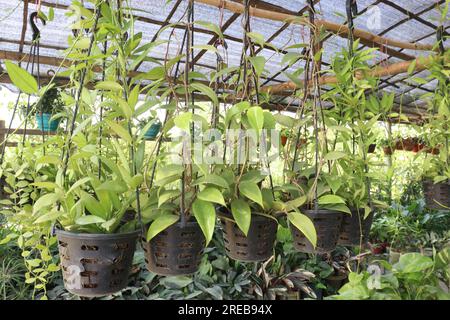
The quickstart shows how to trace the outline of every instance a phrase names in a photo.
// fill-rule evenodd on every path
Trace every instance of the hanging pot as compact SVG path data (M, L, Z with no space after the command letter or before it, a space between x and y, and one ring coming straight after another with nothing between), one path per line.
M148 242L143 238L143 248L145 255L145 260L148 270L154 273L167 276L178 275L185 275L195 273L198 269L205 244L205 239L197 221L189 221L183 228L180 221L175 224L162 231L154 237Z
M38 127L41 131L48 132L55 132L58 128L60 122L60 118L54 120L50 120L53 114L49 113L37 113L36 116L36 120Z
M289 138L285 135L281 135L281 145L284 146L287 144L287 139Z
M77 295L87 297L92 297L110 295L123 289L127 286L128 278L131 268L137 239L141 231L119 234L86 234L74 233L61 230L57 230L56 232L64 284L65 288L70 292Z
M339 273L337 274L333 274L329 276L325 279L325 281L329 287L331 287L334 292L337 292L344 284L348 282L348 274L345 274Z
M384 146L383 149L385 155L391 155L393 154L393 150L395 150L390 146Z
M160 131L162 125L160 121L153 123L150 127L146 132L144 136L145 139L148 140L154 140Z
M273 254L273 249L277 231L277 220L257 214L252 214L250 225L247 236L240 230L235 221L231 219L231 215L222 208L221 207L222 215L221 220L225 249L228 256L232 259L247 262L251 262L264 261L270 258Z
M365 210L363 209L357 210L352 208L351 215L347 214L343 214L342 224L341 226L338 243L339 245L350 246L356 246L363 245L367 242L369 234L373 219L373 211L364 219Z
M5 179L3 175L0 179L0 200L9 199L10 199L10 195L9 193L5 191L5 187L7 187L7 184Z
M316 212L313 210L307 210L301 211L311 219L315 227L317 234L317 245L315 249L310 241L305 237L303 233L292 224L290 224L291 232L293 236L294 240L293 244L295 249L301 252L308 253L322 253L329 252L335 249L339 238L339 234L343 216L341 212L320 209Z
M428 209L437 210L447 210L450 206L450 182L448 181L434 184L432 180L423 180L423 188L426 206Z

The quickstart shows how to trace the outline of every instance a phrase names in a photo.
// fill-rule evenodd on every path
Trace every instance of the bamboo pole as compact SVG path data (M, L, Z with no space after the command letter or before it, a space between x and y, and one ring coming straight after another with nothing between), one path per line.
M427 45L405 42L400 41L379 36L360 29L354 29L353 32L354 37L368 42L372 42L384 46L390 46L405 49L429 51L433 51L434 45ZM278 21L295 24L305 25L309 25L308 19L280 12L261 9L251 6L249 10L249 14L254 17ZM196 2L220 8L222 7L236 13L242 14L245 9L243 4L226 0L193 0ZM324 28L324 29L342 37L348 37L350 31L346 25L339 24L320 19L316 19L315 24L316 28Z
M360 80L365 78L366 76L373 77L382 77L395 75L407 72L411 64L415 63L414 71L422 71L428 68L432 61L438 57L432 56L427 57L420 57L414 60L401 62L392 64L386 67L377 67L368 72L356 71L355 77ZM276 94L286 92L293 91L299 87L293 82L286 82L281 84L275 85L271 85L262 87L260 91L266 93ZM323 76L319 78L319 85L333 84L337 83L337 76ZM304 86L304 81L301 81L302 85ZM311 81L308 85L312 85Z

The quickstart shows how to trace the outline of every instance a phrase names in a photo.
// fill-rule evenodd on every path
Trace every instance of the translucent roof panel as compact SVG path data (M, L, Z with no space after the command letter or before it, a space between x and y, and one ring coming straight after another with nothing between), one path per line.
M354 18L355 27L382 36L407 42L418 42L424 44L433 44L437 40L435 27L443 23L448 33L450 27L450 19L442 19L437 6L444 6L446 1L414 0L409 1L397 0L357 0L359 15ZM176 28L168 27L158 37L171 43L159 46L149 55L159 61L177 55L183 39L188 0L129 0L130 7L134 10L136 18L135 31L143 33L143 42L150 42L166 23L179 24ZM251 17L251 31L259 33L276 49L256 47L258 54L264 56L267 60L263 82L274 84L290 80L285 73L292 73L298 68L304 67L304 61L300 60L290 67L286 67L282 57L288 52L302 52L302 48L288 48L294 44L309 43L310 28L304 26L287 24L283 21L277 21ZM238 66L241 62L243 27L243 15L195 2L194 13L194 21L205 21L222 26L227 46L227 61L230 66ZM47 57L62 57L61 51L68 46L67 39L71 34L70 23L65 13L72 0L46 0L42 4L44 12L48 12L48 6L55 7L54 20L41 27L41 42L40 55ZM22 37L24 2L20 1L0 0L0 45L1 59L8 53L18 53ZM315 0L316 18L342 24L347 23L345 1L325 0ZM307 0L267 0L255 2L259 9L277 5L280 11L296 14L306 11ZM324 71L335 55L348 45L347 39L331 34L324 44L323 67ZM217 58L215 52L194 49L197 65L196 70L208 74L215 69ZM214 32L199 24L195 24L194 45L212 44L216 38ZM389 83L383 82L384 88L397 92L411 90L411 86L401 82L405 75L386 77ZM393 57L380 50L375 52L375 58L368 63L375 66L404 61L401 57ZM23 52L28 52L32 35L27 16ZM414 57L431 54L423 51L394 49L399 52ZM154 67L155 63L145 62L138 71L147 71ZM28 14L36 10L36 4L28 3ZM57 66L47 66L43 69L55 69ZM433 87L434 83L428 83L425 88ZM413 88L414 92L423 91L419 88ZM92 3L86 2L88 7L92 9ZM448 47L450 43L448 39L444 44Z

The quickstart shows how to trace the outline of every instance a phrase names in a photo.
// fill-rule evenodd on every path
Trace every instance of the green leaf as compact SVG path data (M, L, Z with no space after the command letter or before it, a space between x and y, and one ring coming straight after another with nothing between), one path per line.
M34 223L38 224L41 223L51 221L56 221L62 214L62 212L60 211L52 211L50 212L45 214L37 218Z
M168 190L161 192L158 196L158 209L163 204L169 200L176 197L180 195L180 192L177 190Z
M189 86L195 90L197 90L209 97L216 106L219 102L217 96L213 90L209 87L201 83L195 82L191 83Z
M151 224L148 230L147 235L147 241L149 241L158 234L162 231L166 229L170 226L177 222L180 218L176 215L170 214L163 214L154 220Z
M346 156L346 153L341 152L337 151L332 151L328 153L327 153L324 158L325 161L331 161L340 159Z
M122 86L118 83L114 81L99 81L95 86L95 88L100 90L115 91L121 91L123 90Z
M8 60L4 61L9 76L13 84L23 92L27 94L34 94L38 93L38 85L36 79L30 74L25 70Z
M190 48L195 49L202 50L211 51L215 53L219 53L218 52L217 48L211 45L195 45Z
M102 223L106 221L102 218L98 216L92 215L85 215L76 219L76 224L81 225L86 225L91 224Z
M257 184L249 181L239 182L239 191L246 197L260 205L260 206L264 208L263 203L261 191L259 188Z
M234 219L240 230L247 236L250 225L251 219L251 211L250 207L247 202L241 199L236 199L232 201L231 206L231 211Z
M180 114L174 118L174 122L177 127L187 132L189 132L190 128L190 123L192 120L192 113L190 112L189 112L180 113Z
M249 60L254 68L257 75L259 76L263 73L266 62L266 59L262 56L253 56L255 57L250 57Z
M296 120L293 118L289 116L281 114L282 113L277 113L273 115L275 116L274 117L279 124L283 126L288 128L292 128L294 125Z
M318 201L319 204L345 204L345 200L342 198L336 195L325 195L321 197L320 197Z
M285 209L289 211L294 210L298 208L304 204L307 200L307 196L302 196L295 199L285 202Z
M197 197L198 199L202 200L217 203L226 206L222 193L217 189L213 187L207 187L198 194Z
M198 222L206 240L206 246L208 245L212 238L214 231L216 220L216 212L213 204L207 201L199 200L201 199L196 199L192 205L192 210L197 221Z
M401 254L399 261L393 265L393 269L395 272L408 273L422 272L428 269L433 267L434 264L432 259L428 257L422 255L418 253L407 253L402 255Z
M132 142L132 139L130 135L127 130L117 123L113 121L106 119L105 120L105 121L116 134L121 138L127 142L130 143Z
M224 37L222 32L219 26L210 22L204 21L197 21L194 23L202 26L215 33L221 38L223 38Z
M198 185L211 184L220 187L225 188L229 188L229 186L226 180L220 176L219 176L215 174L209 174L207 175L202 177L197 180L194 184L194 185Z
M252 128L256 130L258 134L262 129L264 125L264 113L262 108L258 106L256 106L248 109L246 114L249 122Z
M300 230L311 243L315 248L317 244L317 236L315 228L313 223L306 215L296 212L291 212L287 214L288 220L299 230Z
M40 197L35 203L33 207L33 214L40 211L42 209L46 207L52 206L59 198L58 194L54 193L49 193Z

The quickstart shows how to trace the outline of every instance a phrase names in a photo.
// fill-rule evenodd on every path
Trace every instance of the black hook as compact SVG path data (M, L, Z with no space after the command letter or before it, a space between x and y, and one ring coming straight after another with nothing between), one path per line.
M38 12L34 12L30 14L30 23L33 33L32 39L35 41L39 39L40 35L40 31L36 24L34 20L37 18L39 18L45 27L46 23L45 19L40 16L39 16Z
M437 28L437 39L439 47L439 50L441 54L443 54L445 53L444 40L444 27L442 25Z

